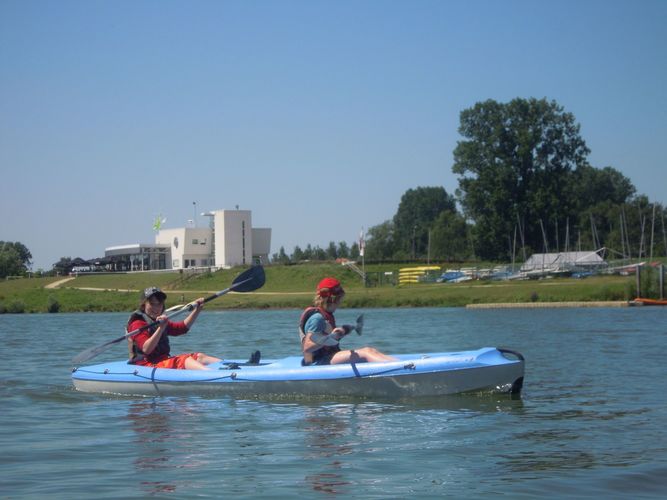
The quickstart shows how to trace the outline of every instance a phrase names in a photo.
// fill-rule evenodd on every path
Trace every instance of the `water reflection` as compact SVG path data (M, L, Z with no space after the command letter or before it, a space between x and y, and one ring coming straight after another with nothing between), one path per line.
M183 480L173 481L170 477L174 469L199 467L208 463L192 448L193 432L176 423L173 419L191 416L193 410L186 403L175 401L151 400L132 403L128 410L128 419L134 432L134 439L132 443L136 455L134 465L141 479L140 485L148 494L171 493L184 486Z
M373 485L393 481L391 467L384 468L385 457L398 450L405 456L419 457L432 452L426 451L401 432L405 424L431 434L431 443L425 448L440 449L448 447L457 439L447 429L455 429L461 420L494 413L519 413L523 411L522 399L501 395L471 395L415 401L408 403L364 402L352 403L331 403L311 406L303 405L304 411L302 431L304 438L304 468L310 472L304 476L304 481L314 492L330 494L352 494L366 478L366 474L373 478ZM402 469L393 471L400 474ZM436 478L440 472L434 472ZM407 414L409 423L405 421Z
M351 482L344 477L346 465L344 457L354 452L354 446L349 442L352 431L350 421L355 412L355 405L339 405L331 407L306 407L304 433L305 431L305 460L310 463L321 462L321 472L305 476L304 480L309 484L314 491L332 494L342 493Z

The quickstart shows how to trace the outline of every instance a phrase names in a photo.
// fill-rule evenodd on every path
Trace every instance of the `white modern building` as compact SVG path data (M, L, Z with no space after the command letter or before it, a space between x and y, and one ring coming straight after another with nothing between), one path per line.
M252 228L252 215L250 210L216 210L204 214L210 221L208 227L188 227L172 229L159 229L155 236L155 244L139 244L116 246L105 249L105 256L111 263L112 270L125 271L133 270L180 269L196 267L206 267L227 268L239 265L250 265L254 263L267 264L270 252L271 228Z

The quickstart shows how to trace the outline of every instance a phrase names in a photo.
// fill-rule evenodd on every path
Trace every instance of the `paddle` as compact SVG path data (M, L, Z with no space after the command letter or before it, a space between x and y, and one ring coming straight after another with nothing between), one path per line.
M265 282L265 274L262 266L253 266L239 275L233 282L231 286L212 295L204 299L203 304L232 291L239 292L248 292L256 290L262 287ZM74 365L78 365L95 357L106 350L112 345L122 341L135 335L142 331L159 325L158 320L142 327L129 332L122 336L97 346L92 347L84 350L71 360ZM171 318L188 311L192 311L195 307L195 303L191 303L166 315L167 318Z
M334 336L321 333L314 333L311 337L314 342L319 345L332 346L337 345L343 337L355 330L358 335L362 335L362 332L364 324L364 313L358 316L355 326L346 324L342 326L344 333L339 339Z
M362 332L364 324L364 314L360 314L362 315L359 315L356 321L356 325L342 325L345 330L346 335L350 333L352 331L356 331L357 335L362 335Z

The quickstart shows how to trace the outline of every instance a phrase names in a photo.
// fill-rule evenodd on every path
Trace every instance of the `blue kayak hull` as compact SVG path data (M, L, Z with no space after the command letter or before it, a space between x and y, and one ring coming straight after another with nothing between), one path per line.
M78 391L130 395L227 395L239 397L260 397L267 396L287 398L333 396L344 397L399 398L430 397L470 392L519 393L522 387L525 367L524 357L513 351L489 347L471 351L393 355L399 361L383 363L365 363L301 367L301 356L272 360L264 360L258 365L249 365L237 360L226 360L210 365L211 370L183 370L161 369L132 365L119 361L75 368L72 373L73 384Z

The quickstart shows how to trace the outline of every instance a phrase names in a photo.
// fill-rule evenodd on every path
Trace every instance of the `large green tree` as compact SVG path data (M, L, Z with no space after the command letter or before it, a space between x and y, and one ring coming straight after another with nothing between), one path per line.
M403 252L412 258L423 257L427 254L429 233L439 215L444 211L456 212L456 205L454 197L448 194L443 187L418 187L414 189L410 189L403 194L396 213L393 219L394 227L394 240L397 246L397 250Z
M486 259L503 259L508 257L508 237L518 224L525 245L535 250L542 250L544 238L543 229L547 221L567 218L575 213L576 207L573 185L569 180L569 173L585 165L589 150L579 133L580 129L573 116L553 101L517 98L505 104L489 99L461 112L459 132L465 138L455 147L453 172L459 175L458 194L466 215L475 222L473 231L478 255Z

